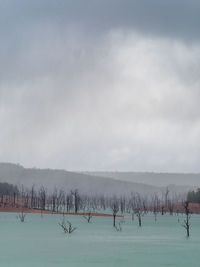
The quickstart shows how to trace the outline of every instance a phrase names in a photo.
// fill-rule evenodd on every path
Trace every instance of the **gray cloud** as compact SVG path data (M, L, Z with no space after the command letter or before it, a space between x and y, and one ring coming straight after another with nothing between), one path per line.
M199 40L199 29L200 21L199 14L200 4L198 0L170 0L166 1L154 0L100 0L88 0L84 1L80 0L60 0L56 1L52 0L35 1L27 0L21 0L17 1L11 0L5 1L0 1L1 12L2 24L2 28L5 34L10 30L20 32L22 28L25 30L31 29L36 24L45 26L50 23L63 28L67 25L80 27L94 34L104 32L114 28L131 29L148 34L152 34L182 38L189 41L194 40Z
M168 1L164 4L159 1L130 1L47 1L17 1L0 1L2 18L0 50L0 119L1 131L0 144L1 148L0 161L10 161L19 162L28 166L63 168L78 170L146 170L169 171L200 171L199 167L200 149L198 140L200 132L199 86L200 54L200 46L196 31L198 22L199 3L195 1Z

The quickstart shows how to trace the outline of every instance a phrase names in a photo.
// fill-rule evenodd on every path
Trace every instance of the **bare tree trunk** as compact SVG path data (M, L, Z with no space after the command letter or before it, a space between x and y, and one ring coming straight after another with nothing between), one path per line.
M140 212L137 214L139 227L143 226L142 225L141 217L141 213Z
M189 202L187 201L185 201L184 204L185 213L186 217L182 226L186 229L186 234L188 238L190 235L190 224L191 212L189 208Z
M117 198L115 196L114 198L111 202L111 208L113 212L113 227L117 226L116 225L116 216L119 210L119 202Z
M113 214L113 227L117 226L116 225L116 214Z

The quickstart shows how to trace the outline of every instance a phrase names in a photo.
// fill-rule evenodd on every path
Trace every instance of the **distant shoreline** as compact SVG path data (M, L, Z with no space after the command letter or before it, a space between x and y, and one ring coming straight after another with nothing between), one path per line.
M57 212L48 210L44 210L34 209L26 208L20 209L22 208L16 208L9 207L5 208L0 208L0 212L3 213L22 213L20 212L35 214L44 214L61 215L70 215L85 216L89 214L86 212L77 213L71 212ZM91 214L92 216L101 217L111 217L114 215L110 214L102 213L98 213L92 212ZM119 215L115 216L118 217L123 217L125 216Z

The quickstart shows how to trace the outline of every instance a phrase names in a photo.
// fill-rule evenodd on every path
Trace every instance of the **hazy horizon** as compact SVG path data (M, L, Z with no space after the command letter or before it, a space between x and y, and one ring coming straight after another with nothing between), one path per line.
M25 168L25 169L29 169L48 170L58 170L70 172L77 173L93 173L91 174L98 173L136 173L159 174L181 174L185 175L190 174L200 174L200 172L173 172L165 171L161 172L153 171L146 171L128 170L90 170L80 170L61 168L54 168L50 166L45 167L31 166L26 166L18 162L2 162L4 161L0 162L0 166L2 164L9 164L14 165Z

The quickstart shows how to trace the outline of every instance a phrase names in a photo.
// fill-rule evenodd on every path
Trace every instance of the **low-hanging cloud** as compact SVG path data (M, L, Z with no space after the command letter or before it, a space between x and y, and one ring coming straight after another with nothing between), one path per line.
M140 31L138 27L129 27L122 23L123 27L119 27L114 23L98 35L75 23L60 24L49 19L41 22L41 15L39 20L29 23L29 27L19 26L22 30L15 44L8 42L13 40L13 32L1 44L6 50L11 49L9 54L0 53L3 60L1 64L0 103L1 146L0 161L18 162L28 166L63 168L73 170L106 170L173 171L196 172L200 171L198 161L200 157L200 146L198 140L200 132L200 111L198 103L200 96L200 81L199 77L200 63L200 46L197 38L189 42L181 38L175 38L173 34L154 34L146 34L145 30ZM49 11L47 18L51 18L51 12Z

